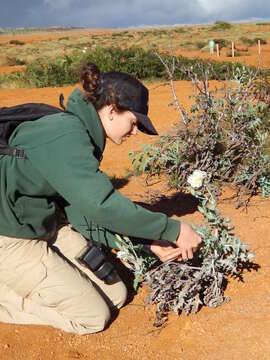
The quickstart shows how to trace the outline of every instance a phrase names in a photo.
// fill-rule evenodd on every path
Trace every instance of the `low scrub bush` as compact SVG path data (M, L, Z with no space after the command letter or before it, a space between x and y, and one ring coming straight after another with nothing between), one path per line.
M0 88L12 88L21 87L25 86L25 75L23 72L19 72L17 71L15 72L10 73L12 74L6 75L7 74L0 75Z
M120 32L121 33L112 33L111 36L112 38L123 37L124 35L124 34Z
M263 44L267 44L267 41L264 39L260 38L256 37L258 38L253 38L241 37L240 40L242 43L248 46L256 45L258 42L259 39L260 41L260 43Z
M219 46L220 51L221 49L230 45L230 42L227 40L220 38L217 38L213 39L216 45L217 43Z
M78 81L77 69L73 67L74 63L68 55L64 57L59 57L53 61L49 62L45 60L36 61L30 64L26 67L25 76L26 81L33 87L38 87L61 86L74 83Z
M206 43L202 41L199 41L195 42L195 44L196 48L201 49L206 46Z
M14 39L15 40L10 40L9 43L13 45L22 45L26 44L22 41Z
M270 26L270 22L258 22L260 23L256 23L256 25L261 26Z
M174 27L173 32L181 34L185 33L188 31L183 27L177 27L179 28L175 28Z
M254 42L255 44L254 39L249 38L245 37L241 37L239 40L244 44L248 46L250 46L254 44Z
M257 44L259 40L262 45L268 44L267 43L267 41L265 39L257 37L257 38L254 39L254 40Z
M15 57L9 57L9 55L6 59L8 66L24 65L27 63L23 60Z
M232 24L228 23L228 22L217 20L214 25L215 26L212 26L211 30L214 31L223 30L227 30L232 28Z
M235 50L234 52L234 56L237 57L238 57L246 55L246 53L238 50ZM226 54L227 57L232 57L232 51L231 49L227 51Z

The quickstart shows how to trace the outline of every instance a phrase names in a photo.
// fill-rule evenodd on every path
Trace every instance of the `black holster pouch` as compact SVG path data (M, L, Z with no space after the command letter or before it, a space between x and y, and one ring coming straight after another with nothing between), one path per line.
M107 260L101 248L96 245L92 244L84 248L82 252L78 255L77 259L79 263L88 268L100 279L104 281L105 284L111 285L117 282L119 279L118 275L112 264Z
M95 242L90 235L90 240L87 246L78 254L76 258L79 263L84 266L88 268L101 280L106 284L111 285L119 281L119 277L113 265L108 261L100 243ZM99 229L97 225L98 236L99 238Z

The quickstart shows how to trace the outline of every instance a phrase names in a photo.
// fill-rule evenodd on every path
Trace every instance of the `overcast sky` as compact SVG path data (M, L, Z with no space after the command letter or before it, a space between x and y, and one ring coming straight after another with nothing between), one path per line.
M153 0L39 0L0 0L0 28L11 27L26 27L65 26L92 27L106 27L111 28L140 26L186 24L209 23L219 20L231 21L252 20L261 20L270 18L270 0Z

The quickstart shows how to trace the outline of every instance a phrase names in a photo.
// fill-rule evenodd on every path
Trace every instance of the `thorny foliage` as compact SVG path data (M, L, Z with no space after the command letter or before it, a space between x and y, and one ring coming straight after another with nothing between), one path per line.
M117 253L117 257L121 259L124 263L127 268L131 270L134 274L133 286L136 291L143 280L144 276L147 272L157 260L155 257L148 256L143 252L141 250L141 244L134 245L128 237L124 236L123 238L118 234L116 234L116 241L119 249L120 249Z
M245 67L235 69L233 80L224 82L221 89L210 90L208 79L211 65L201 69L202 76L201 80L191 68L180 68L192 80L194 104L191 108L189 113L184 109L176 95L174 88L173 75L178 62L169 64L160 57L167 70L174 98L172 105L179 111L181 120L176 124L174 134L162 136L158 142L151 146L147 146L139 153L130 153L130 158L136 172L144 172L148 174L148 178L164 173L168 175L170 187L184 189L185 179L196 169L206 171L217 185L221 182L231 183L236 189L236 207L247 205L251 197L260 190L263 196L270 195L270 163L267 151L267 139L269 134L270 100L270 85L266 77L260 74L260 70L255 71Z
M156 317L156 326L161 325L166 318L169 310L179 314L183 311L187 314L196 313L201 306L216 307L231 299L223 295L227 276L236 276L240 278L243 268L256 268L255 264L251 263L255 255L248 252L247 245L243 244L235 235L229 218L223 218L220 211L217 207L215 198L213 194L213 190L208 181L201 191L190 188L191 194L198 198L200 202L198 209L203 215L207 223L200 226L194 226L194 228L200 235L202 239L202 245L195 258L185 263L180 263L162 264L159 268L152 270L146 274L146 281L152 289L148 301L157 304Z
M258 266L252 262L254 254L248 252L247 245L243 244L235 235L229 218L223 218L219 210L216 205L216 201L213 193L213 189L207 181L204 187L200 190L189 189L192 195L198 198L200 202L199 210L204 216L206 223L200 226L194 226L194 228L200 235L202 239L202 244L199 250L195 254L194 258L186 262L177 262L165 263L153 268L149 272L149 266L145 266L145 261L141 258L139 267L144 264L140 269L140 279L144 273L144 280L150 286L151 291L148 297L148 303L152 303L157 304L155 326L161 326L167 319L168 314L171 310L179 315L182 311L186 314L195 313L199 310L201 306L216 307L230 300L224 295L224 291L228 276L235 276L242 279L242 272L244 268L257 270ZM129 253L129 257L133 255L129 252L131 242L126 249ZM137 254L132 263L136 262L139 257ZM122 242L122 248L125 248L125 242ZM133 265L133 269L137 268Z

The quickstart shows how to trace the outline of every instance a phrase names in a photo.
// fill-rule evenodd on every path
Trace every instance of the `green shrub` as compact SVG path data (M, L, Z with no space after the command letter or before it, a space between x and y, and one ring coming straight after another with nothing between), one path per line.
M9 43L13 45L24 45L25 43L19 40L13 39L15 40L10 40Z
M13 73L7 75L7 74L0 75L0 88L8 88L25 87L26 85L25 79L25 75L23 72L19 72L18 71L14 72L11 72Z
M121 33L112 33L111 36L113 38L117 37L121 37L124 35Z
M148 32L142 31L137 34L139 34L141 38L146 37L148 34Z
M182 43L181 46L188 47L193 46L193 42L191 41L186 41Z
M26 67L25 76L26 81L32 86L37 87L61 86L78 82L78 78L76 70L74 66L76 62L75 62L68 56L63 57L59 57L54 60L49 62L42 60L36 61L30 64Z
M263 44L267 44L267 41L264 39L258 37L254 38L241 37L240 40L242 43L248 46L256 45L258 42L259 39L260 41L260 43Z
M111 36L112 38L117 37L133 37L133 35L128 33L128 31L124 31L120 32L116 32L111 34Z
M206 45L206 43L202 41L199 41L195 42L195 44L196 48L201 49Z
M248 46L250 46L254 44L254 42L255 44L254 39L248 38L243 36L243 38L242 36L239 40L244 44Z
M182 27L178 27L178 28L173 29L173 32L178 33L182 34L180 33L186 33L186 29Z
M27 63L23 60L15 57L7 57L7 62L8 66L24 65Z
M257 37L254 39L255 43L259 43L258 42L260 39L260 43L264 45L268 43L267 42L266 40L259 37Z
M246 55L247 54L240 51L236 50L234 52L234 56L237 57L238 57ZM232 51L231 49L227 51L226 56L228 57L232 57Z
M98 47L93 50L89 50L84 53L80 49L65 57L59 56L52 60L39 59L27 65L25 73L25 79L26 85L30 85L36 87L61 86L78 82L78 69L81 63L90 62L95 62L102 72L115 71L127 72L140 79L152 79L150 78L164 79L168 78L165 68L152 50L146 50L136 47L126 49L122 49L118 47L112 48L102 48ZM216 79L223 80L227 77L232 75L235 68L240 65L236 63L210 61L197 58L190 59L180 56L175 59L176 63L175 80L184 80L189 79L187 75L180 70L183 66L192 68L197 74L200 79L203 69L209 68L208 63L212 64L209 71L209 80ZM168 54L164 53L161 55L167 58L172 62L172 57Z
M231 44L230 43L228 40L220 38L216 38L218 39L213 39L216 45L217 43L219 46L219 48L220 50L225 47Z
M63 40L67 40L71 39L67 36L63 37L61 37L57 40L61 41Z
M219 30L227 30L232 28L232 25L230 23L223 21L217 20L214 25L214 26L210 29L214 31Z

